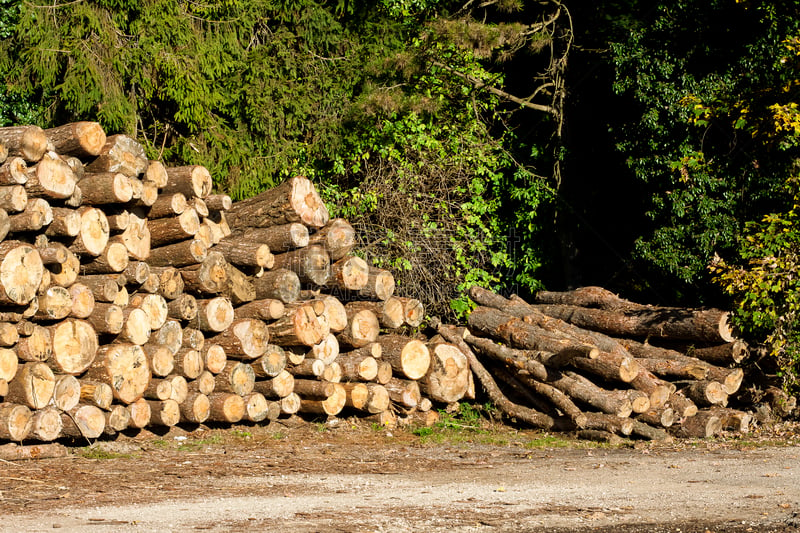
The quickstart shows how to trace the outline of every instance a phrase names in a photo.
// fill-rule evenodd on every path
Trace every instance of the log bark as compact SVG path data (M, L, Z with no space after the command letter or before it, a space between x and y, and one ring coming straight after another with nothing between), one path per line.
M28 203L28 198L27 193L24 187L20 185L6 185L4 186L0 186L0 209L4 209L9 213L24 211Z
M470 371L466 357L456 346L442 342L432 342L427 345L429 350L431 363L427 372L420 380L420 386L424 394L433 400L443 403L450 403L460 401L466 392L468 385L468 375Z
M209 419L211 404L207 395L199 392L194 392L189 394L186 400L180 404L180 409L181 421L194 424L200 424Z
M282 318L268 325L269 334L273 343L283 346L313 346L322 341L329 332L329 328L324 324L320 322L312 307L307 305L301 305Z
M147 219L147 226L150 233L150 238L151 246L158 247L193 238L200 228L200 220L195 210L191 208L185 210L179 215L171 217L152 219Z
M62 199L69 198L74 192L77 184L75 175L70 166L53 152L49 152L35 165L27 169L27 180L24 185L29 198L36 197L50 199Z
M216 298L197 300L198 308L197 316L188 322L189 326L211 333L219 333L226 330L232 323L234 318L233 306L228 298L220 297Z
M110 385L106 383L87 379L80 379L80 392L79 403L93 405L105 411L111 410L113 401L113 391Z
M313 185L308 179L298 176L287 180L275 187L267 190L252 198L235 203L227 212L230 225L233 229L251 227L264 227L298 222L313 228L322 228L329 220L329 213Z
M718 416L712 411L704 410L698 412L696 415L685 419L678 425L673 425L669 430L675 435L682 438L707 438L718 434L722 428L722 422Z
M168 399L166 400L148 400L151 410L151 415L150 424L157 426L173 427L180 421L180 405L174 400Z
M32 409L41 409L51 402L55 387L55 377L52 371L46 364L38 362L28 362L20 366L15 378L8 383L8 391L4 398L4 401L26 406Z
M167 217L174 217L180 215L188 208L188 204L186 196L181 192L169 194L165 193L159 194L155 202L151 205L147 211L147 216L148 220L152 220Z
M718 366L727 366L740 363L746 359L749 355L749 348L745 342L737 339L731 342L703 348L693 348L687 351L687 355L694 357Z
M96 302L92 313L85 320L100 334L118 335L122 330L125 322L125 317L121 307L111 303Z
M699 407L705 407L718 405L725 406L728 400L728 395L725 391L724 387L719 383L715 381L703 380L699 380L691 383L681 391Z
M651 409L636 416L636 420L643 422L652 426L658 426L666 428L671 427L675 421L675 412L670 406L657 409Z
M3 162L0 166L0 185L6 186L23 185L28 181L28 167L23 158L19 157L11 157Z
M229 263L240 266L253 267L259 267L270 269L274 267L274 257L269 246L258 242L243 239L237 240L230 240L227 238L214 245L214 250L222 254Z
M340 345L346 348L361 348L377 341L380 331L380 326L377 316L371 311L365 309L359 310L352 308L348 311L346 307L348 319L347 325L343 331L338 334L337 338Z
M255 381L253 390L262 394L268 399L277 400L288 397L294 392L294 376L286 370L283 370L274 377L270 379Z
M65 436L76 438L95 439L101 436L105 428L106 418L102 410L93 405L85 405L81 404L69 411L62 413L61 417L63 425L62 434Z
M225 349L222 345L211 342L205 344L200 350L203 360L205 369L213 374L217 374L223 371L228 360L227 354Z
M274 268L281 269L286 269L295 272L302 283L308 283L317 286L324 286L330 277L331 271L330 259L327 253L321 246L314 245L302 248L297 250L274 255Z
M254 371L250 365L237 361L227 361L224 370L215 376L215 392L233 393L242 396L249 394L254 390L255 380L255 375Z
M82 204L95 206L107 204L127 203L133 198L133 190L130 179L122 173L116 172L100 172L98 173L87 173L78 183L82 196Z
M362 289L358 291L356 296L358 299L377 300L386 300L394 294L395 286L394 276L389 271L372 267L370 267L367 283Z
M174 372L190 380L198 377L204 371L204 363L202 355L198 350L189 348L181 348L174 356Z
M404 312L403 305L400 299L395 297L391 297L384 301L355 301L347 303L345 307L352 314L359 310L369 310L377 316L381 326L388 329L396 329L402 326L404 322Z
M246 318L236 320L223 332L209 339L210 342L221 346L229 358L241 360L255 360L266 353L270 337L267 325L262 320Z
M239 422L244 417L245 411L245 404L243 398L236 394L220 392L215 392L209 395L210 407L209 417L208 420L218 422L228 423L229 424Z
M285 304L280 300L266 298L268 299L258 299L235 307L234 314L236 319L249 318L253 318L271 322L284 316L285 312Z
M31 423L31 430L29 438L45 442L55 441L60 435L63 428L63 424L59 409L51 407L47 407L33 412Z
M286 369L287 363L287 358L284 349L274 344L270 344L263 355L257 360L251 364L257 378L271 378L276 376Z

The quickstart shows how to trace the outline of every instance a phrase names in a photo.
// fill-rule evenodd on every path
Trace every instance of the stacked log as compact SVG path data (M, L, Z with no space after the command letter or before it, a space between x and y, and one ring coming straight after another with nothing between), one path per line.
M588 435L609 434L632 435L650 439L668 439L672 436L705 438L725 429L748 430L751 414L732 408L745 376L741 365L748 351L746 345L732 335L725 312L713 309L662 308L629 302L597 286L565 292L540 292L531 304L516 296L508 298L474 286L468 294L479 305L469 316L469 329L437 324L442 337L458 344L469 357L474 371L492 400L510 415L537 427L584 432Z
M311 181L297 176L255 197L235 203L225 194L213 194L210 171L199 165L172 167L147 159L142 145L126 135L106 135L98 123L80 122L46 130L31 125L0 129L0 181L0 440L52 440L59 437L92 438L133 428L206 423L266 423L283 415L335 416L344 413L388 419L430 409L432 401L448 403L460 400L466 394L469 371L465 356L441 339L429 344L403 333L419 326L425 310L417 299L395 297L392 273L371 266L354 252L355 234L347 221L330 217ZM398 403L386 387L395 379L428 394Z

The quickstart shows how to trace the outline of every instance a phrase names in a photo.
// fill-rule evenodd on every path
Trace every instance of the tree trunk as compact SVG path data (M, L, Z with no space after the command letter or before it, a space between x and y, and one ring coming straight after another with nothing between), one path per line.
M80 379L80 403L93 405L103 410L107 411L111 409L113 400L113 389L106 383L98 381L94 381L87 379Z
M197 392L189 394L186 400L180 404L181 421L189 423L198 424L205 422L209 418L211 405L207 395Z
M674 425L670 428L673 434L682 438L707 438L718 434L722 428L722 423L719 417L712 411L705 410L699 412L694 416L685 419L678 425Z
M237 306L234 310L234 315L236 319L251 318L268 321L272 321L281 318L285 313L285 306L283 302L279 300L266 298L268 299L259 299Z
M154 219L147 219L147 226L150 233L150 238L151 246L157 247L178 242L192 238L199 231L200 225L200 220L195 210L189 207L179 215L171 217Z
M248 228L244 228L229 236L224 238L219 244L235 244L246 242L262 245L267 245L272 253L283 253L292 250L305 247L309 245L309 232L307 227L298 223L286 224L267 227Z
M198 239L193 239L151 249L147 260L150 265L164 267L170 266L178 268L201 263L206 259L208 252L208 246Z
M189 326L199 329L204 332L217 333L224 331L231 325L234 319L233 307L229 299L222 297L217 297L206 300L197 300L198 308L197 316L188 322Z
M71 410L62 413L61 417L63 425L62 430L62 435L75 438L91 439L95 439L101 436L105 428L106 420L105 416L102 410L92 405L79 405Z
M243 239L233 240L226 238L221 241L214 246L214 251L222 253L227 262L235 265L249 267L259 267L270 269L274 267L274 258L271 249L268 245L253 241Z
M0 185L8 186L17 185L24 185L28 179L28 167L22 157L11 157L4 162L0 167Z
M8 393L4 396L4 401L22 405L34 409L43 408L51 402L55 387L55 378L53 372L46 364L38 362L29 362L20 366L13 380L8 382Z
M285 398L294 392L294 376L286 370L282 370L274 377L270 379L255 381L253 390L262 394L268 399L275 400Z
M291 251L274 255L274 268L279 269L286 269L295 272L302 283L307 283L318 286L324 286L330 277L331 271L330 258L321 246L314 245Z
M209 171L205 167L190 165L191 166L173 167L167 167L166 170L168 178L167 182L162 188L162 193L174 193L179 192L183 194L188 198L193 197L204 198L210 194L213 186L212 178Z
M263 356L251 364L257 378L271 378L276 376L282 372L286 367L287 363L286 353L279 345L269 344Z
M236 203L227 211L229 223L233 229L251 227L264 227L299 222L309 227L318 228L325 226L329 219L328 211L318 194L314 186L308 179L298 176L287 180L275 187L267 190L254 197Z
M377 316L372 311L366 310L358 310L354 308L347 309L348 323L345 329L337 336L340 346L347 348L361 348L377 341L380 330L379 322Z
M394 277L389 271L376 268L370 266L367 283L362 289L357 292L357 299L380 300L385 300L393 295L395 288L395 282Z
M718 405L725 406L727 403L728 395L721 384L715 381L701 380L691 383L681 391L699 407L713 406Z
M266 353L270 336L268 326L262 320L246 318L235 320L225 331L207 340L223 347L228 357L243 360L254 360Z
M81 382L76 377L69 375L55 375L55 385L53 391L52 405L62 411L66 411L76 406L80 401Z
M36 411L32 414L30 438L45 442L55 441L61 434L63 427L63 423L60 412L57 408L47 407Z
M100 173L87 173L77 184L82 192L82 204L95 206L107 204L127 203L133 198L133 190L130 179L122 173L114 172L102 172Z
M4 145L8 152L8 156L19 156L29 162L35 162L40 160L44 155L48 147L48 139L44 130L37 126L31 125L19 126L4 127L0 128L0 144Z
M214 392L209 396L210 406L210 410L208 420L217 422L232 423L239 422L244 417L245 411L245 404L243 398L236 394L220 392Z
M0 303L7 305L25 305L35 298L44 273L44 267L38 252L33 246L17 241L5 241L0 244Z
M738 339L724 344L702 348L695 348L688 350L687 355L694 357L718 366L728 366L734 364L738 364L745 360L749 355L749 348L745 342Z
M433 400L444 403L450 403L460 401L463 397L468 386L468 376L470 371L466 356L456 347L450 344L441 342L433 342L428 344L431 363L428 371L420 380L420 386L423 393Z
M391 297L383 301L354 301L346 304L345 308L351 310L352 313L357 310L369 310L377 316L381 326L388 329L396 329L402 326L404 322L404 310L403 305L400 299L396 297Z
M148 400L151 410L151 417L150 424L157 426L173 427L180 421L180 405L174 400L168 399L163 401L157 400Z
M312 307L307 305L301 305L282 318L268 325L269 333L273 343L283 346L313 346L322 341L329 332L325 324L320 322Z
M289 270L280 268L275 268L277 269L265 272L262 276L254 278L252 282L256 290L256 299L276 299L284 303L291 303L298 299L301 287L299 278L297 274Z

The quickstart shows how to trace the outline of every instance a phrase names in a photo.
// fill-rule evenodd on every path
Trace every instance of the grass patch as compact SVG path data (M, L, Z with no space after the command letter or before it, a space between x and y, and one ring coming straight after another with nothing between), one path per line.
M132 458L133 454L115 452L92 446L93 447L85 447L78 450L76 454L86 459L107 460Z

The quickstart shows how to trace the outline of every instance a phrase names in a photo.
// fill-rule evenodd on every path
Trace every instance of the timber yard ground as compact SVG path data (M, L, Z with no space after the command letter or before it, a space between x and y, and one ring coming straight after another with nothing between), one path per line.
M275 421L267 426L202 427L189 431L176 427L158 434L146 431L88 445L73 443L68 457L21 461L3 461L0 467L1 531L93 532L214 531L370 532L374 531L567 532L784 532L800 530L800 424L785 423L744 436L666 443L627 442L620 446L592 444L558 435L491 424L419 431L380 428L355 419L299 424Z

